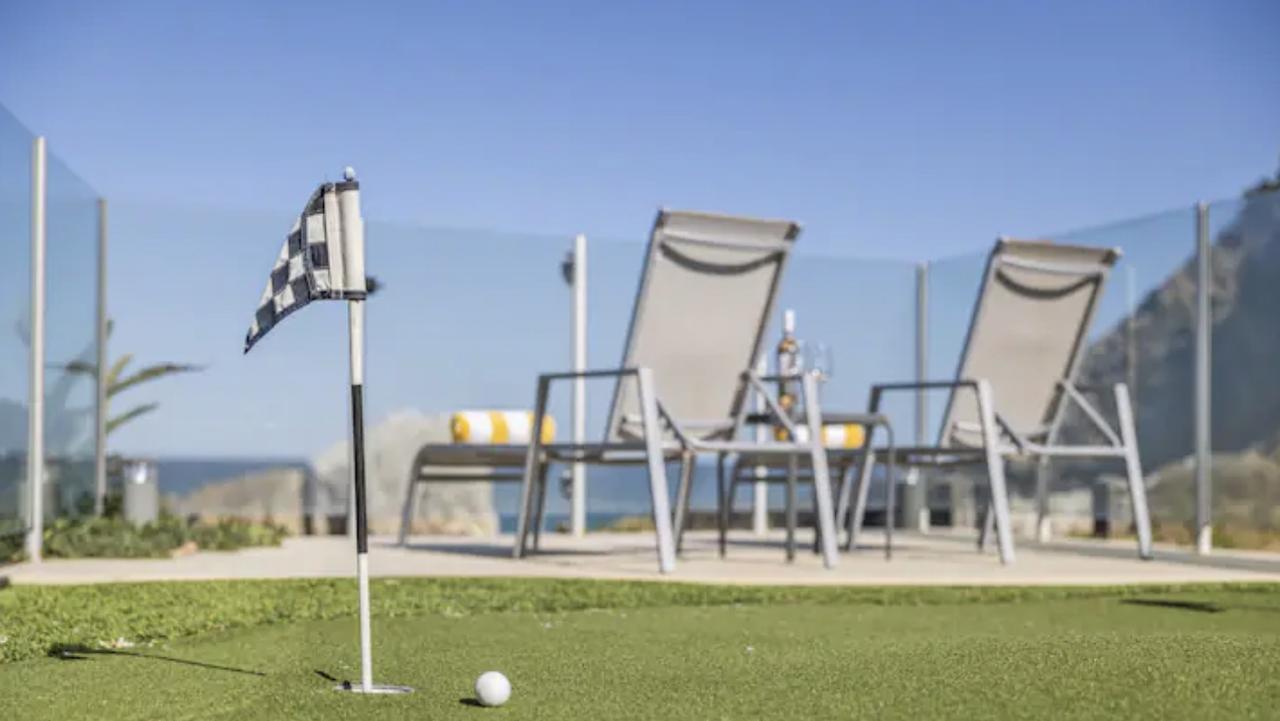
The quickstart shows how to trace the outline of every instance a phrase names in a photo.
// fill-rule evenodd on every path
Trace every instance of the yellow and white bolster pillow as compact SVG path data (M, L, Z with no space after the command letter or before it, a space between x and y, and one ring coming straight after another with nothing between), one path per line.
M532 437L533 413L528 411L459 411L451 415L450 428L453 442L459 444L506 444L525 445L529 443ZM544 416L541 432L541 442L545 444L553 442L555 438L555 420L550 416Z
M849 423L847 424L829 424L823 426L823 445L827 448L861 448L866 440L865 428L861 424ZM807 426L797 424L797 442L804 443L808 442L809 436L809 430ZM776 438L781 441L787 441L789 435L784 427L777 427L775 431Z

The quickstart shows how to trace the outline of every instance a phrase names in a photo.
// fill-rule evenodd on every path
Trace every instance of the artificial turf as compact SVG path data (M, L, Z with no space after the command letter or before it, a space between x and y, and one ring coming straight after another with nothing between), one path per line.
M55 613L62 632L40 657L0 665L0 719L45 719L490 719L951 718L1275 719L1280 713L1280 586L1087 589L763 589L665 584L515 580L403 581L375 585L382 606L374 625L377 680L417 687L409 698L368 698L333 692L334 681L356 677L356 629L344 600L350 582L158 584L64 588L11 588L0 593L0 631L21 626L10 612L40 607ZM163 619L167 605L216 591L219 599L191 612L192 619L222 607L221 620L200 628L152 635L186 637L107 649L92 636ZM511 703L500 709L477 708L470 700L474 676L490 668L507 672L515 688ZM154 606L129 615L121 603L146 599ZM279 604L274 618L260 612L274 594ZM330 599L341 606L330 619L320 612ZM310 589L315 604L294 603ZM135 643L146 634L122 635Z

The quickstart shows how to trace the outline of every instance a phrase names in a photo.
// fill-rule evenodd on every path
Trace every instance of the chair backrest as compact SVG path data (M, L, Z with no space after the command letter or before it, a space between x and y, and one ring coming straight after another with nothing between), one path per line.
M734 420L746 396L741 377L759 355L789 253L801 227L792 221L755 219L693 212L660 210L651 233L620 367L646 367L652 370L659 403L696 438L724 437L732 433ZM625 379L616 385L604 438L614 441L641 437L640 412L636 383Z
M957 379L985 379L991 384L996 412L1016 433L1032 439L1045 437L1054 423L1065 396L1058 382L1073 380L1084 349L1087 333L1111 268L1120 255L1117 249L1000 239L989 256L957 372ZM938 442L942 447L980 443L976 395L969 389L955 389L948 399Z

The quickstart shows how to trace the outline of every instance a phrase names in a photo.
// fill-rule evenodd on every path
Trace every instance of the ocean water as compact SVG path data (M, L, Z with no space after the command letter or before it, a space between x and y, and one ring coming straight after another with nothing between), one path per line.
M588 466L588 529L597 529L610 524L622 516L650 515L651 504L647 472L642 467ZM159 485L162 494L185 495L206 485L234 479L247 474L282 467L308 467L306 459L284 458L156 458ZM557 467L550 472L545 528L552 529L570 519L567 486L563 483L561 469ZM499 483L494 487L494 507L498 514L501 529L505 532L514 532L521 488L519 483ZM716 506L714 468L700 465L695 474L691 505L694 510L711 510ZM779 484L770 487L771 507L782 508L784 490ZM668 482L673 503L678 476L674 467L669 470ZM810 488L801 485L799 496L800 508L808 508ZM738 495L738 508L749 506L749 490L741 489Z

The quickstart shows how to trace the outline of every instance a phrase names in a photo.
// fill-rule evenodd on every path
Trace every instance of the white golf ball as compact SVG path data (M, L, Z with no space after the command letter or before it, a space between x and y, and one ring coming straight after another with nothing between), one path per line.
M489 707L495 707L503 705L511 696L511 685L509 681L502 673L495 671L489 671L480 675L475 683L475 691L478 701L483 705Z

